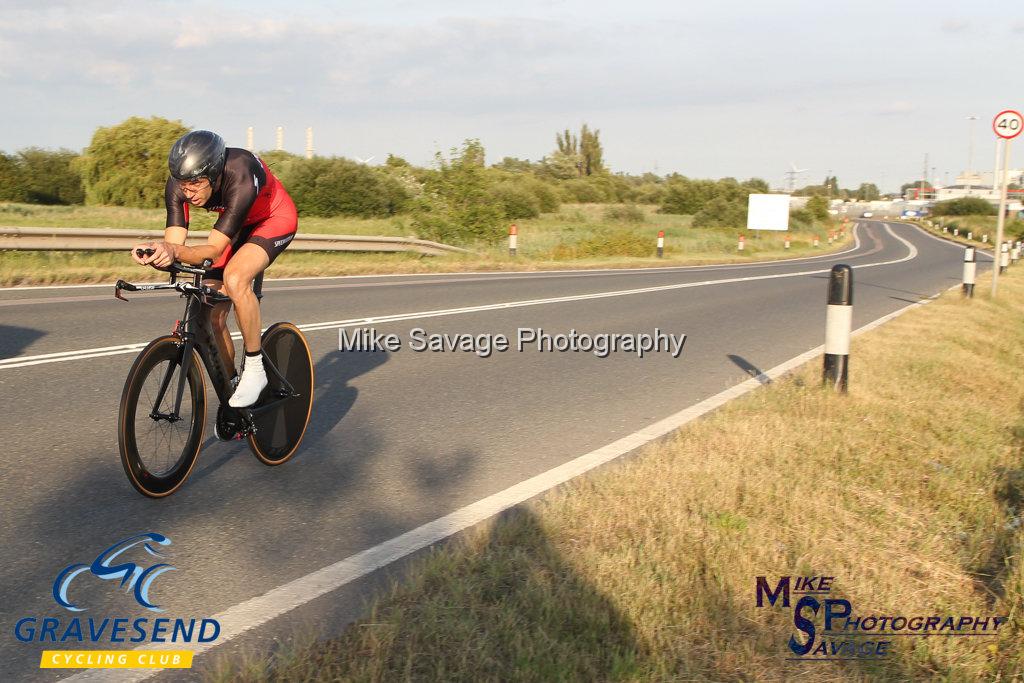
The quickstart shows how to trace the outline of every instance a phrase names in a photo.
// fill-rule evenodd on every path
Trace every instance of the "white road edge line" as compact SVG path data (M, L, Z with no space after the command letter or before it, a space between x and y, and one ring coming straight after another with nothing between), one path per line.
M516 301L457 308L432 310L298 325L303 332L346 328L408 320L432 318L496 310L624 296L751 281L797 277L830 272L830 268L766 275L750 276L665 285L597 293L540 299ZM22 356L0 359L0 370L129 353L143 349L149 342L141 342L117 347L105 347L30 356ZM902 258L882 262L851 266L855 269L861 269L896 264L916 258L918 251L910 242L895 234L889 225L884 224L885 229L896 239L908 248L908 255ZM232 339L240 339L240 334L234 332Z
M823 345L797 356L694 405L609 444L375 546L247 600L213 616L221 625L220 642L199 644L192 651L197 655L221 645L292 610L407 556L477 524L655 440L720 407L726 403L786 374L823 353ZM61 680L76 682L111 681L126 683L144 680L164 670L109 670L93 669ZM916 307L922 306L936 300L937 296L910 304L858 328L852 335L857 336L874 329ZM147 644L138 646L135 650L166 650L181 649L181 643Z

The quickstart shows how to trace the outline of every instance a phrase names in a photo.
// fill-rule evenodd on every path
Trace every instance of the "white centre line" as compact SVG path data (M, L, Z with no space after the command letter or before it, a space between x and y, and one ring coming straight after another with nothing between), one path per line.
M692 288L754 281L807 276L829 272L830 268L795 272L730 278L611 291L578 295L506 302L465 307L441 309L297 325L302 331L320 331L410 320L432 318L488 311L653 293ZM149 342L141 342L132 344L0 359L0 370L5 370L31 366L137 352L144 348ZM909 241L895 234L889 225L885 223L884 228L908 249L908 255L898 259L852 266L857 269L897 264L916 258L919 251ZM236 332L231 338L239 339L240 335ZM855 238L859 244L859 238L855 233Z

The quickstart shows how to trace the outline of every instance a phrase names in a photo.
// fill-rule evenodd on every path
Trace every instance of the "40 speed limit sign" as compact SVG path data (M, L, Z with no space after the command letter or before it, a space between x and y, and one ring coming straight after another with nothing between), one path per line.
M1024 129L1024 117L1018 112L1014 110L1006 110L996 115L993 121L993 129L996 135L1007 140L1017 137Z

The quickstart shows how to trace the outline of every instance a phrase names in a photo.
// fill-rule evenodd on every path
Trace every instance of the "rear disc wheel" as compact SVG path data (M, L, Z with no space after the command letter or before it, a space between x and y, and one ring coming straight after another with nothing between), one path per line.
M313 399L314 373L310 350L304 335L292 323L275 323L262 335L262 347L268 359L278 370L292 388L294 395L288 395L282 383L271 370L267 370L268 384L254 408L283 398L276 407L252 418L254 430L247 436L250 448L256 457L266 465L275 466L288 461L297 451L309 422Z

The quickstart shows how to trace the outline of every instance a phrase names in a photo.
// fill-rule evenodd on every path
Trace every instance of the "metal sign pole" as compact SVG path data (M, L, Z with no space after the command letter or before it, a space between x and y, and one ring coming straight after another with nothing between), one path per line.
M1008 179L1008 172L1010 149L1009 145L1011 140L1021 134L1024 129L1024 116L1014 110L1004 110L996 115L992 124L993 132L1004 141L1003 150L1003 167L997 223L997 231L995 244L993 245L995 258L1001 259L1004 246L1004 232ZM999 271L1002 261L995 261L993 265L992 287L991 292L993 300L996 296ZM994 187L997 178L993 178Z
M1005 215L1007 196L1007 185L1008 167L1010 152L1010 139L1003 139L1003 160L1002 181L1000 189L1000 198L997 221L997 235L995 244L1000 248L1003 243L1004 233ZM999 269L995 263L993 269L992 290L992 298L996 297ZM997 258L999 258L998 248L995 253Z

